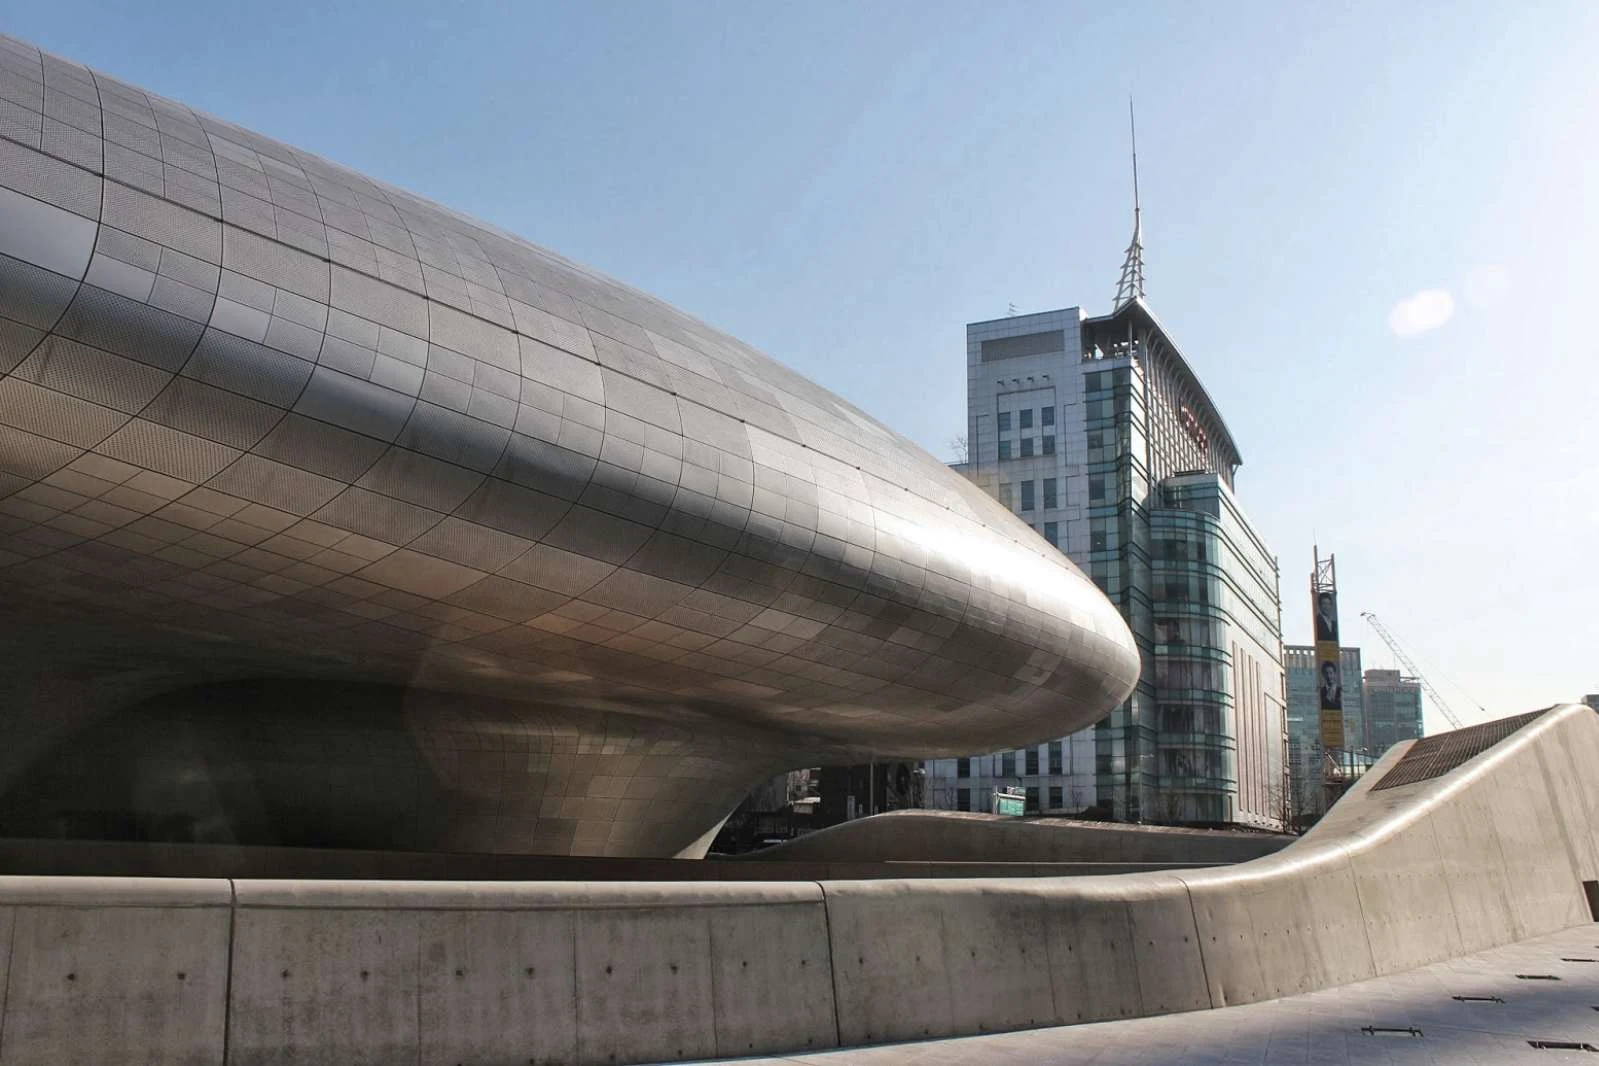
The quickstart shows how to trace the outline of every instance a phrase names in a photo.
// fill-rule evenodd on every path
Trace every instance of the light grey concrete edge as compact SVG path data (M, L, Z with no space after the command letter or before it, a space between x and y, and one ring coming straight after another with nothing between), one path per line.
M1599 763L1599 716L1576 704L1555 709L1440 778L1391 789L1372 788L1407 749L1395 748L1307 836L1279 853L1229 868L1074 878L663 884L370 883L39 878L0 878L0 963L7 975L0 1021L0 1066L96 1061L112 1046L140 1061L219 1064L509 1061L618 1062L765 1054L1165 1013L1261 1000L1366 979L1570 927L1589 920L1582 882L1598 879L1599 784L1584 770Z
M1288 835L1259 832L1193 829L1085 821L1051 817L1021 819L974 812L912 809L888 812L830 826L792 840L730 859L735 862L798 861L820 862L887 861L952 862L1098 862L1210 864L1249 861L1280 850L1297 838Z

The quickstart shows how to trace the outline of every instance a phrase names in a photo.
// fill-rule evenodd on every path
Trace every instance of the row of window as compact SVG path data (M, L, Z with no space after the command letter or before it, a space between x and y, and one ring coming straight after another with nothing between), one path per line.
M1052 741L1047 746L1049 774L1059 775L1064 773L1064 753L1062 741ZM1039 776L1041 762L1039 748L1035 746L1024 749L1023 765L1026 776ZM1017 776L1016 770L1017 764L1016 751L1000 753L999 778L1013 778ZM959 758L956 762L956 778L967 778L971 776L971 758Z
M1026 408L1015 412L1017 428L1024 430L1034 427L1034 409ZM1038 409L1040 426L1047 427L1055 425L1055 410L1052 406ZM997 417L998 431L1002 433L1011 431L1013 411L1000 411Z
M1059 508L1059 478L1050 477L1035 480L1031 479L1010 483L1002 483L999 487L999 500L1008 509L1018 509L1022 511L1033 511L1038 505L1039 496L1042 495L1042 508L1046 510ZM1014 501L1019 493L1019 509ZM1040 495L1039 488L1040 483L1042 490Z
M1013 452L1012 441L1003 439L998 442L998 458L1005 461L1014 458L1027 458L1037 455L1050 456L1056 454L1056 437L1052 434L1037 438L1025 437L1019 441L1020 448L1019 453Z
M1049 806L1045 809L1055 810L1062 809L1065 805L1064 790L1063 786L1048 786L1047 797ZM1029 813L1039 812L1040 791L1039 787L1026 787L1025 811ZM972 811L972 790L960 787L956 792L956 809L960 811Z

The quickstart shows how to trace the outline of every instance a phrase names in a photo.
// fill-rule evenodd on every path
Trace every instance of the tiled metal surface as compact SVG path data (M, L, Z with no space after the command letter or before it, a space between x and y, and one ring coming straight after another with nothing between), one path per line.
M0 39L0 577L8 657L5 730L19 739L0 761L0 784L94 718L173 686L263 676L331 678L451 695L425 714L430 744L455 750L525 750L527 735L588 735L601 715L635 715L622 734L745 758L682 759L674 773L716 782L714 804L770 765L865 753L962 754L1061 735L1095 720L1128 691L1138 660L1124 622L1086 578L1003 508L900 436L764 355L645 295L483 223L5 37ZM496 849L527 847L548 782L511 775L482 804L516 790L524 799L514 832L503 813L484 814ZM555 798L600 800L557 837L578 850L623 847L610 830L627 816L582 789ZM715 822L699 810L659 841L668 854ZM459 710L459 695L503 701L481 724Z
M1247 1063L1274 1066L1386 1066L1402 1063L1548 1066L1599 1061L1593 1052L1534 1049L1530 1041L1599 1044L1599 963L1569 962L1564 958L1599 958L1599 927L1589 925L1400 974L1318 992L1216 1010L959 1039L933 1041L773 1058L733 1060L753 1066L964 1066L975 1063L1024 1066L1218 1066ZM1559 981L1523 981L1514 975L1531 972L1558 975Z
M1397 764L1373 787L1373 791L1410 784L1439 777L1493 746L1545 713L1540 710L1418 739Z

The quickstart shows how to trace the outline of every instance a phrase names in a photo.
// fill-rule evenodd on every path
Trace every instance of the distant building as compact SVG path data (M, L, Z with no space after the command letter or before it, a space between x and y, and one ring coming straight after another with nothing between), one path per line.
M958 468L1070 557L1115 602L1132 629L1142 657L1142 675L1133 696L1096 726L1028 749L928 762L928 806L986 811L995 787L1021 785L1033 811L1084 812L1126 821L1280 827L1287 785L1278 567L1238 504L1232 488L1241 459L1218 410L1169 336L1142 299L1134 294L1109 315L1092 318L1073 308L968 324L968 457Z
M1596 710L1599 710L1599 693L1585 695L1583 698L1583 703Z
M968 419L960 471L1072 559L1117 606L1133 633L1142 665L1133 694L1095 726L1044 744L970 759L941 759L928 763L928 805L985 811L996 786L1022 786L1031 810L1086 812L1117 820L1282 827L1288 799L1279 574L1276 561L1234 498L1234 477L1243 460L1217 407L1146 301L1135 146L1133 157L1134 223L1110 314L1089 318L1077 306L967 325Z
M1374 669L1364 672L1366 745L1373 755L1378 755L1399 741L1420 738L1423 734L1422 686L1416 679L1402 676L1399 671Z
M755 787L729 816L713 840L710 851L719 854L736 854L750 851L778 841L788 840L818 827L817 813L820 801L818 797L819 768L807 768L781 773Z
M1079 734L1022 749L958 759L933 760L927 763L927 807L988 813L995 790L1018 786L1025 790L1025 813L1105 814L1099 810L1094 775L1094 747L1091 729Z
M822 767L819 773L819 808L817 814L817 826L827 826L888 811L921 808L925 805L925 771L917 762L902 760L881 760L865 764Z
M1287 720L1291 795L1294 812L1319 813L1323 802L1323 772L1315 647L1307 645L1284 645L1284 658L1287 686ZM1360 649L1344 646L1339 650L1343 690L1344 728L1347 746L1357 751L1365 747L1364 690Z

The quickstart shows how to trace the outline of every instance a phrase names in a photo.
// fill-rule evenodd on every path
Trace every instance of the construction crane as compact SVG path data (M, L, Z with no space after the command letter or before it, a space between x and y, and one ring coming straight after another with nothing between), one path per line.
M1388 646L1401 665L1421 686L1438 710L1454 729L1462 729L1462 723L1453 712L1443 698L1420 671L1403 650L1394 636L1382 624L1373 612L1362 612L1361 617L1366 620Z

